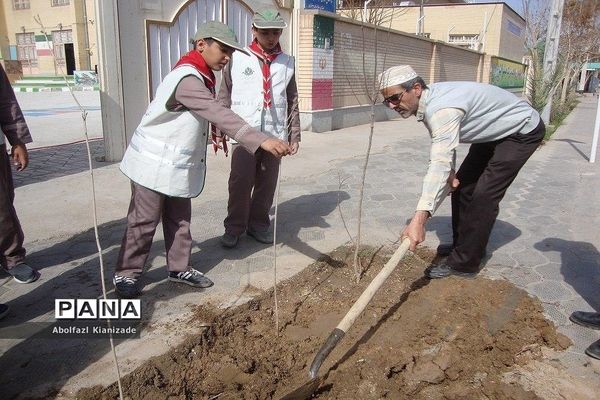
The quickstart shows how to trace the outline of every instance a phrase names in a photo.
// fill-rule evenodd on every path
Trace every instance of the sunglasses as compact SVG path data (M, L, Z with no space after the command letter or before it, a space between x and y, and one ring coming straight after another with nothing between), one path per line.
M397 105L399 104L405 92L404 90L403 92L395 94L391 96L385 98L382 103L387 106L391 105L389 104Z

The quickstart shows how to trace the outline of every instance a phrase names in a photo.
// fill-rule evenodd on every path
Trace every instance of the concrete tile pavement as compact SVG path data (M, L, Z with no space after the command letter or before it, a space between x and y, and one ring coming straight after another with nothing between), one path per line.
M563 358L567 366L583 376L590 373L583 349L600 335L569 323L568 316L575 309L600 310L599 201L597 187L600 180L597 165L587 163L596 98L583 97L578 107L559 130L554 139L538 150L522 171L505 198L487 250L490 255L484 275L508 279L542 300L547 314L575 343ZM54 298L95 297L100 295L99 267L91 224L89 175L82 168L83 148L73 145L59 157L46 155L57 148L32 151L33 162L42 159L46 171L58 171L41 178L35 174L19 177L16 204L25 231L30 263L41 269L42 279L32 285L19 285L0 274L0 301L11 304L12 314L0 323L0 328L34 320L53 320ZM215 287L202 292L167 282L162 236L159 226L148 265L143 303L144 316L153 328L143 332L142 339L119 342L117 349L123 373L131 370L145 359L180 342L189 328L184 323L192 304L210 302L227 308L272 285L272 249L243 236L237 249L224 251L219 244L227 198L228 160L221 154L209 158L207 181L203 194L193 201L192 233L195 240L193 263L215 281ZM360 126L323 134L304 133L299 156L283 159L278 222L278 275L282 280L298 272L311 261L349 240L339 210L352 234L356 231L359 186L369 126ZM413 119L377 123L363 206L363 242L374 245L391 244L412 214L420 192L420 184L429 156L429 138L424 127ZM109 383L115 379L107 341L31 339L20 340L0 339L1 385L8 395L40 392L43 388L56 387L68 395L81 386ZM97 164L95 172L100 237L108 276L112 271L123 231L129 196L129 184L115 165ZM426 245L434 247L451 239L449 200L430 221ZM67 159L79 167L61 170ZM461 145L460 153L464 157L467 148ZM97 152L101 142L94 143Z

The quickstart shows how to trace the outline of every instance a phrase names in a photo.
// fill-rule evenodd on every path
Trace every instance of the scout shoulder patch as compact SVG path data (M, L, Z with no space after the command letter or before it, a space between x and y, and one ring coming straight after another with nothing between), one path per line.
M253 69L252 69L249 67L247 67L242 73L247 76L249 76L253 74L254 73Z

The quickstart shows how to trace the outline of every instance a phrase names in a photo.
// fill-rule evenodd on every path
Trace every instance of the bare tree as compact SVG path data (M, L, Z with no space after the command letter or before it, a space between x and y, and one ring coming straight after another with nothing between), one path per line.
M361 22L361 47L359 65L359 70L349 77L345 69L349 89L350 88L359 105L367 103L370 107L369 115L370 127L367 147L359 189L359 199L357 233L355 238L350 237L354 245L354 258L353 262L356 281L359 281L364 271L359 256L362 234L362 216L365 182L370 156L375 124L375 108L379 100L379 89L380 83L378 77L379 73L385 68L387 52L380 54L381 34L386 34L389 40L391 22L394 16L406 11L402 8L396 7L386 7L388 3L384 0L373 0L365 6L364 1L360 0L349 0L343 4L347 8L347 13L341 13ZM350 57L351 52L346 52L345 56ZM354 64L350 59L347 64ZM386 28L387 32L380 28ZM344 225L346 224L342 214ZM369 23L372 27L367 26Z
M403 12L401 8L392 6L390 0L372 0L369 2L365 13L365 0L341 0L341 7L342 15L369 24L380 26L389 26L393 17L398 15L398 13Z
M552 88L552 84L544 75L543 61L544 55L544 43L547 27L549 8L549 3L542 0L523 0L523 11L526 22L526 27L525 46L529 60L529 78L527 81L527 91L531 104L536 110L541 111L546 104L548 95Z
M567 100L568 96L573 90L575 82L579 72L584 64L599 53L600 41L600 2L593 0L568 0L565 4L563 15L563 19L560 43L560 52L564 61L564 70L562 75L562 79L559 105L564 105Z
M558 65L554 72L551 76L544 76L543 60L550 2L543 0L523 0L523 8L526 21L526 37L525 46L527 51L531 69L527 86L528 95L532 105L536 110L541 111L546 104L550 93L555 93L554 109L564 106L569 96L573 92L574 84L583 64L599 53L600 34L599 25L600 2L596 0L567 0L563 12ZM552 112L551 120L555 117Z

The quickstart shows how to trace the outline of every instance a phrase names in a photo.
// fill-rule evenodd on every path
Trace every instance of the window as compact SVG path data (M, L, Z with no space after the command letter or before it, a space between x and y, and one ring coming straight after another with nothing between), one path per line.
M37 66L37 55L36 50L35 37L34 33L16 33L17 51L17 58L23 66Z
M52 0L51 3L51 4L53 7L58 6L65 6L70 4L70 0Z
M13 9L16 10L30 9L30 0L13 0Z
M448 43L461 47L470 49L475 50L479 49L479 34L450 34L448 38Z
M72 34L72 30L59 30L57 31L52 31L52 38L54 53L56 60L57 64L61 65L65 65L65 55L64 44L73 42Z
M449 37L449 43L462 44L469 44L478 40L479 35L475 34L450 34Z
M521 36L521 28L516 24L509 20L507 20L507 30L515 35L519 37Z

